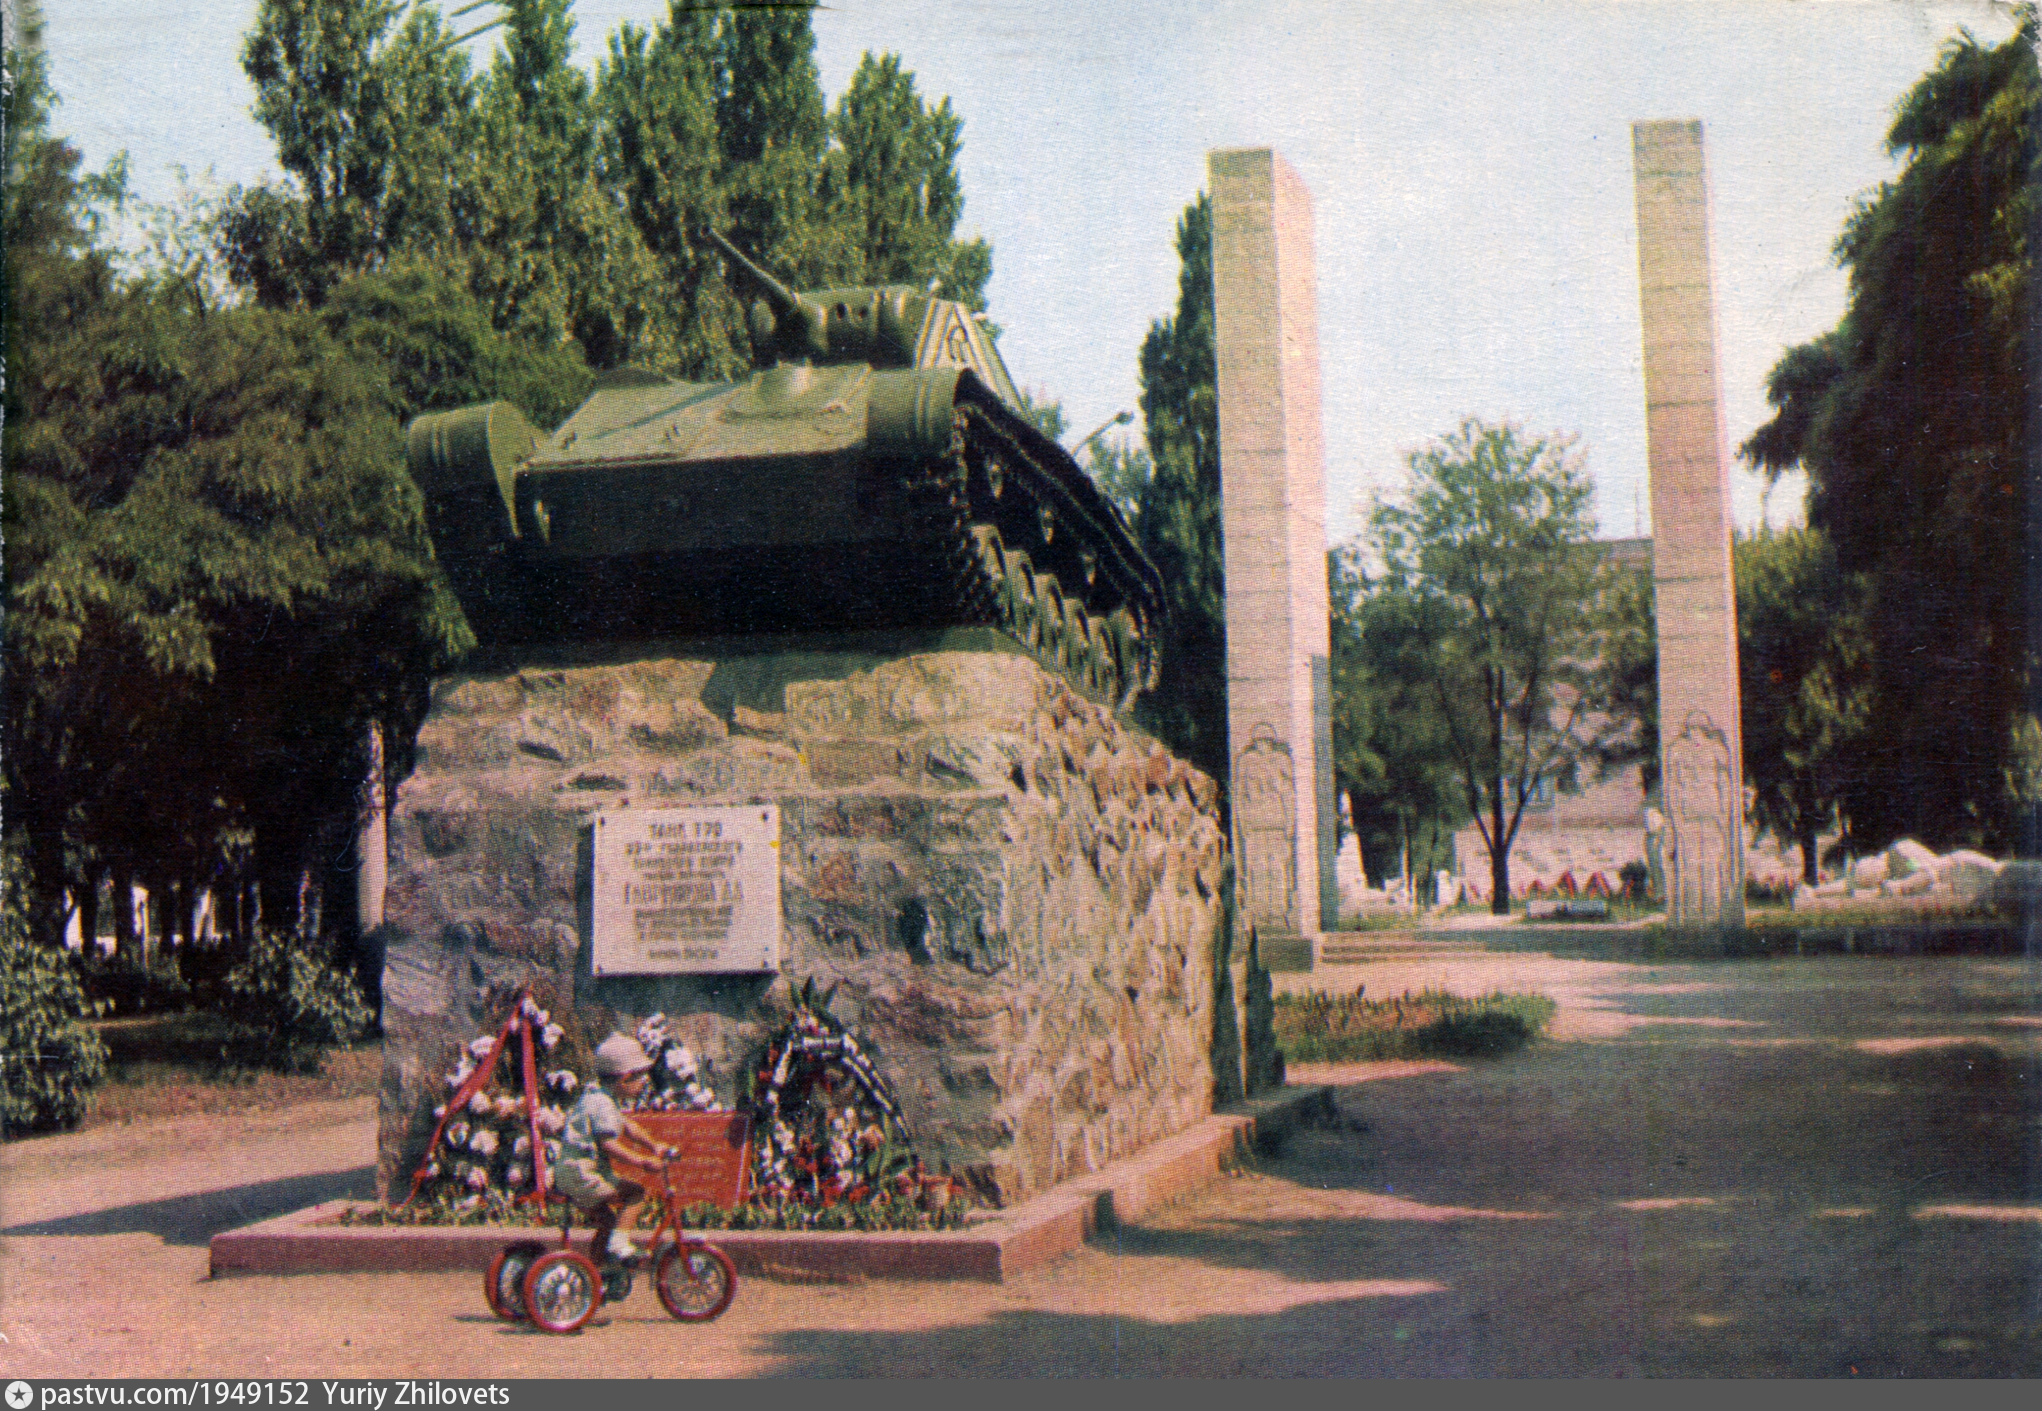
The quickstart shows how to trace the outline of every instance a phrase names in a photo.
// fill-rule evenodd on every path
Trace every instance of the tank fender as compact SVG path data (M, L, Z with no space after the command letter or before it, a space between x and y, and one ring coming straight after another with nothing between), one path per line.
M506 402L491 402L416 417L407 436L407 468L424 495L429 523L436 543L446 550L475 552L519 537L514 495L517 469L537 449L538 433L516 407Z
M880 371L873 374L867 409L867 442L871 453L884 459L916 462L947 454L951 445L954 408L958 397L960 380L974 377L966 368L940 368L909 371Z

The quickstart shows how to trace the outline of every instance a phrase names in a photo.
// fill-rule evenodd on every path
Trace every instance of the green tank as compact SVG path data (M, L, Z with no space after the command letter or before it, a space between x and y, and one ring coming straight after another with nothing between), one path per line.
M719 244L759 293L748 314L759 369L739 383L692 384L631 367L609 373L557 431L540 433L508 402L419 416L409 429L408 469L423 491L436 554L480 641L501 646L616 639L994 625L1092 698L1122 709L1155 680L1163 585L1117 511L1064 449L1019 414L1017 393L986 332L966 307L901 285L792 293L717 236Z

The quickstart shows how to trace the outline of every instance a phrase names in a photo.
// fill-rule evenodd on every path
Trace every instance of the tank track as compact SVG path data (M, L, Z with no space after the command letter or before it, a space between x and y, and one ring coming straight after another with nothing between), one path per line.
M910 470L903 479L918 550L934 568L936 593L949 601L929 606L946 619L994 626L1086 696L1118 712L1155 684L1159 663L1160 584L1115 513L1097 493L1061 449L1002 406L964 399L953 408L949 452Z

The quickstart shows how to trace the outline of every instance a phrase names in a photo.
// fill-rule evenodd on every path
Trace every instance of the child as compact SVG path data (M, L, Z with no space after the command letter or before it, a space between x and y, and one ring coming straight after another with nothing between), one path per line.
M636 1212L646 1192L639 1182L617 1178L611 1159L640 1164L669 1159L675 1154L620 1111L617 1098L632 1102L645 1088L652 1062L636 1039L613 1033L596 1049L595 1060L599 1083L585 1087L569 1116L561 1144L561 1156L554 1169L554 1183L564 1197L591 1220L594 1232L592 1254L630 1264L641 1253L617 1227L621 1219Z

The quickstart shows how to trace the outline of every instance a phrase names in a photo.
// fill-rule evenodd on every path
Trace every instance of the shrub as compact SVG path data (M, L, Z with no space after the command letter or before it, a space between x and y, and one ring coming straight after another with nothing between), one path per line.
M1435 989L1384 1000L1313 993L1279 995L1275 1005L1275 1034L1285 1057L1293 1063L1391 1059L1425 1056L1495 1056L1511 1052L1538 1036L1555 1012L1554 1001L1541 995L1496 993L1472 1000Z
M217 1013L229 1028L222 1055L227 1061L284 1072L317 1072L327 1049L350 1043L363 1032L371 1016L351 978L334 966L324 947L316 942L298 942L284 935L262 934L253 941L245 958L228 972L222 984Z
M88 956L80 971L80 980L88 1001L101 1016L133 1017L141 1014L179 1012L188 1006L192 993L182 977L177 956L159 948L147 964L126 956L103 958Z
M105 1075L106 1049L98 1036L84 1021L92 1011L66 954L31 938L26 909L23 869L10 848L0 855L0 1133L8 1137L75 1124L84 1113L88 1091Z

